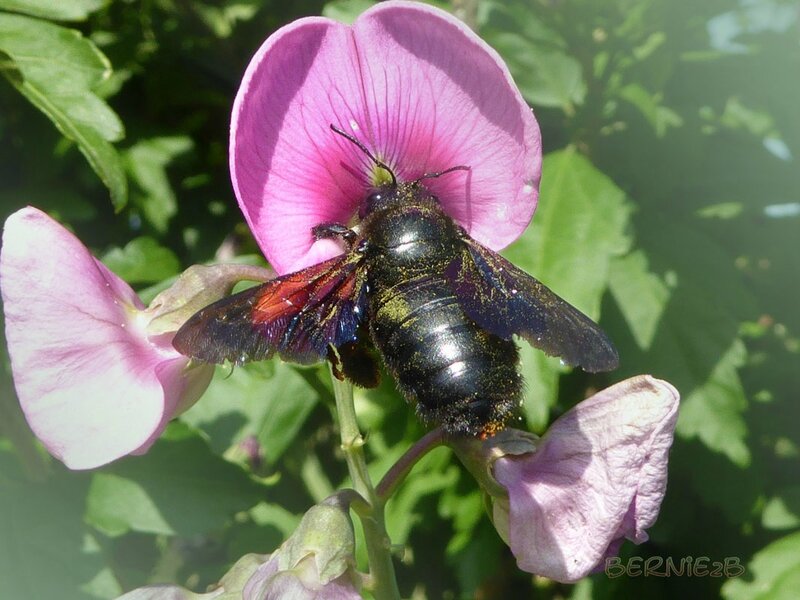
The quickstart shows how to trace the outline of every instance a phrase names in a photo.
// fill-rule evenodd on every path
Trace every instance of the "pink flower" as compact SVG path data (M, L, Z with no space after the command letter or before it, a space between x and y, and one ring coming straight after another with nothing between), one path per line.
M668 452L672 443L678 408L678 392L668 383L646 376L639 376L619 383L582 402L555 422L533 452L500 458L494 463L494 477L507 491L507 499L495 499L493 517L497 529L508 543L521 569L563 582L573 582L590 573L608 556L616 554L624 537L639 544L648 539L646 529L655 523L666 488Z
M303 18L277 31L262 45L248 67L234 105L231 132L231 168L234 187L243 212L266 257L279 273L292 271L342 252L332 240L313 241L310 228L322 222L349 223L376 182L373 164L353 144L330 131L331 123L353 134L390 167L401 181L412 181L424 174L462 165L470 167L424 183L449 212L477 240L497 251L517 238L529 223L535 209L541 168L541 146L538 126L499 56L460 21L440 10L416 2L386 1L364 12L351 27L323 18Z
M209 367L187 369L188 359L175 351L170 343L174 332L149 332L147 328L156 315L147 311L130 287L91 255L77 238L44 213L30 206L11 215L5 223L0 268L0 283L4 305L7 340L17 394L29 425L51 454L73 469L93 468L128 454L144 453L155 440L171 418L195 402L206 387L214 370Z

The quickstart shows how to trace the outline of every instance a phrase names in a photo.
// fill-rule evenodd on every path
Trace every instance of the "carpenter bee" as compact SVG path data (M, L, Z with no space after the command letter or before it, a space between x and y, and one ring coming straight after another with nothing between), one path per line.
M331 124L331 129L359 147L379 168L387 170L392 181L376 189L363 200L359 232L337 223L323 223L312 228L314 238L340 238L348 248L344 254L222 299L197 312L178 331L172 344L184 355L208 363L236 362L266 359L276 353L285 360L306 364L326 359L333 363L336 376L366 387L378 385L378 368L372 349L377 351L405 397L414 404L422 421L440 424L448 434L487 437L502 429L521 402L524 384L518 370L519 355L512 336L519 335L535 347L589 372L609 371L618 365L617 351L602 330L590 319L515 265L471 238L443 209L422 181L468 167L459 166L409 182L398 182L393 172L354 137Z

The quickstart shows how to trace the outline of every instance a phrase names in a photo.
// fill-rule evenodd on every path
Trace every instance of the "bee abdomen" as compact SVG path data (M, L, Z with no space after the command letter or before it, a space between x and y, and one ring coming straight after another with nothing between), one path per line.
M372 321L373 338L404 395L415 404L422 420L441 423L449 434L481 435L488 428L501 428L518 405L522 394L522 380L517 372L518 352L513 342L504 340L481 329L464 314L457 300L444 282L429 279L406 283L375 302Z

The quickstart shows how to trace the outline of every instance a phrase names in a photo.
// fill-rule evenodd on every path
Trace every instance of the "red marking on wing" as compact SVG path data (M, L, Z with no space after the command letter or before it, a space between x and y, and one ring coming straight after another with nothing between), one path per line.
M355 278L350 277L357 264L347 262L345 257L340 256L285 276L275 281L273 285L267 285L253 305L252 320L254 324L262 324L272 322L282 318L291 317L306 309L310 309L324 301L331 301L330 294L334 292L334 298L346 299L354 292ZM335 289L341 285L341 289Z

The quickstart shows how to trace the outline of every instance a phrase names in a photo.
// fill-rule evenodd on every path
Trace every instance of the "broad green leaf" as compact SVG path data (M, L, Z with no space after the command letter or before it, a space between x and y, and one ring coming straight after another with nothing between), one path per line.
M581 64L567 52L567 45L563 38L540 18L541 10L529 3L488 2L486 8L487 16L480 29L481 36L501 54L525 99L531 104L548 107L559 107L571 114L575 105L582 105L586 93Z
M83 523L82 516L87 488L87 477L79 473L67 472L63 467L56 465L52 476L40 482L27 481L19 471L14 457L8 452L0 451L0 575L0 597L11 599L57 598L67 600L90 600L90 594L82 590L103 568L103 559L96 544L91 541L90 531Z
M31 16L54 20L73 21L85 20L90 14L96 11L106 4L107 0L0 0L0 10L5 10L27 14Z
M513 262L547 285L556 293L594 319L599 316L601 299L607 286L612 258L622 255L628 248L629 240L625 232L630 210L623 191L574 149L553 152L545 157L538 207L531 226L504 254ZM559 361L539 356L541 352L524 349L522 356L522 370L533 393L540 397L536 409L525 406L531 426L540 431L546 420L547 407L553 406L557 396L556 375Z
M107 59L92 42L82 37L80 32L25 16L0 13L0 71L28 100L48 117L65 137L75 142L94 170L109 190L114 207L118 210L125 205L127 197L127 184L119 156L110 143L123 138L123 127L118 117L104 101L92 92L93 88L110 75L111 68Z
M130 531L187 536L210 532L230 522L234 514L255 505L267 494L268 488L253 481L243 469L214 454L206 442L197 433L180 423L173 423L158 442L144 456L125 458L95 473L88 495L86 514L86 521L109 536L117 536Z
M105 253L102 258L103 263L116 274L129 283L155 283L176 275L180 269L180 264L177 258L171 250L159 245L157 241L148 237L140 237L131 241L123 248L113 248Z
M131 192L131 202L141 208L144 218L158 231L162 233L167 230L168 222L177 213L177 201L166 171L167 167L174 158L191 150L194 145L190 137L183 136L153 138L140 141L124 152L123 159L126 169L142 193Z
M728 600L792 600L797 598L797 592L800 587L800 532L796 532L770 544L755 554L747 567L748 577L739 577L725 582L722 587L722 597Z
M747 466L750 461L750 452L745 441L747 434L747 426L742 414L747 409L747 400L737 371L744 363L746 351L742 343L737 339L728 350L724 352L706 380L701 382L692 390L683 390L679 418L676 430L679 435L685 438L697 437L709 448L726 454L731 461L740 466Z
M503 56L514 79L522 94L528 102L536 106L551 107L559 107L568 112L572 112L575 106L583 103L586 92L586 88L580 63L562 50L538 44L515 33L501 32L487 34L487 41Z
M639 347L646 350L650 347L668 300L670 292L664 281L655 274L649 271L647 257L640 249L626 256L614 259L610 266L609 280L610 290L626 321Z
M652 215L639 221L639 234L646 246L650 270L660 275L669 285L671 292L647 352L643 355L622 350L624 370L629 373L650 372L673 383L681 393L682 399L677 431L684 438L698 438L711 449L724 454L738 466L749 464L750 456L746 443L747 427L742 414L748 404L737 369L744 364L746 350L739 340L739 327L742 320L755 318L756 311L750 294L734 268L733 261L721 248L688 223L678 226L666 219L657 219Z
M291 443L320 397L320 390L309 383L314 376L311 370L292 367L276 358L268 362L256 363L239 368L219 367L217 374L200 402L182 416L183 420L204 431L210 436L212 448L221 453L250 436L256 436L268 463L275 463Z

